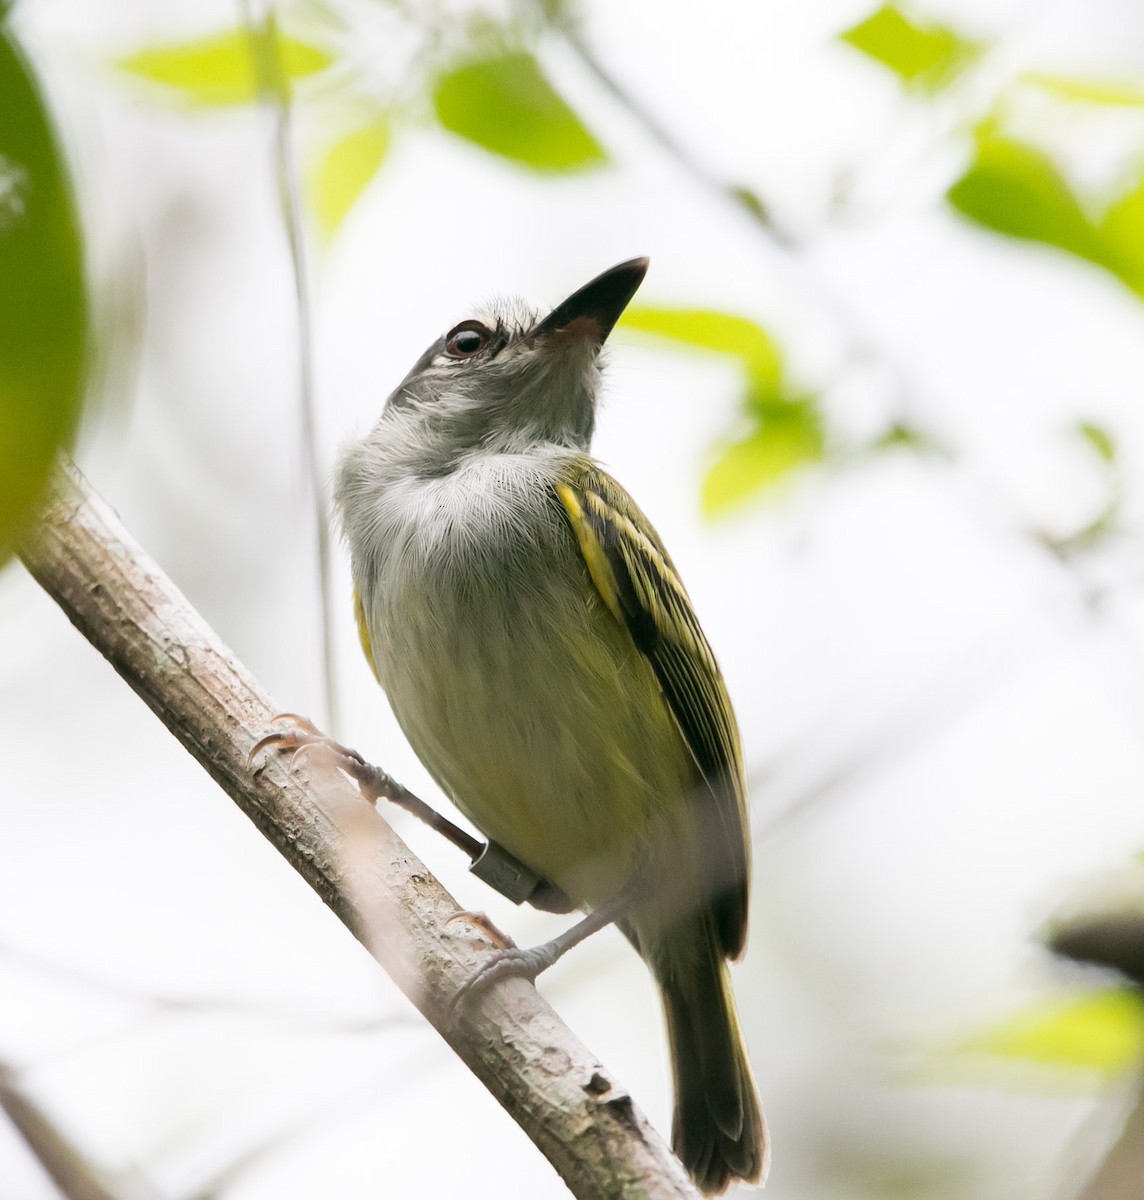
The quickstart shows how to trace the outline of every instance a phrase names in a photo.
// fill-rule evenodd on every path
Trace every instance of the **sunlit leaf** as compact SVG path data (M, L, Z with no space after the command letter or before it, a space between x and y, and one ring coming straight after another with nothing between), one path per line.
M1117 451L1116 443L1110 432L1102 426L1092 422L1080 422L1077 428L1079 434L1086 439L1101 458L1110 465L1115 463Z
M1034 86L1060 99L1069 101L1112 106L1144 107L1144 88L1138 84L1111 80L1091 80L1057 76L1029 71L1020 76L1020 82Z
M958 1049L1008 1059L1018 1059L1041 1065L1096 1071L1106 1074L1117 1074L1138 1066L1144 1056L1144 1000L1135 991L1119 990L1086 995L1078 999L1036 1004L965 1040Z
M665 308L631 306L625 311L620 323L621 327L665 338L690 347L732 356L740 360L747 370L753 391L765 394L777 393L781 382L782 362L779 350L773 339L759 326L748 319L713 310Z
M1126 284L1140 295L1144 295L1144 175L1109 207L1100 223L1099 231L1104 244L1104 251L1109 266Z
M390 145L390 127L388 119L383 115L368 124L361 126L340 138L325 150L312 167L307 178L307 199L324 239L332 237L366 186L379 170Z
M779 482L797 468L819 461L824 457L825 440L822 420L816 405L809 400L768 404L758 426L749 436L723 446L703 481L701 492L701 509L707 517L720 516Z
M885 4L863 21L841 34L840 39L890 69L906 83L939 86L972 59L979 49L976 43L962 37L949 28L933 23L921 23L910 18L895 4Z
M986 129L978 134L975 156L967 171L950 189L947 196L955 208L972 221L1008 236L1045 243L1072 253L1103 266L1107 265L1104 243L1073 192L1050 159L1032 147Z
M575 170L605 163L607 157L603 148L547 80L534 56L524 52L513 52L475 61L453 68L439 77L434 88L434 105L442 126L485 149L533 169L546 172Z
M84 283L82 246L67 169L41 93L28 64L0 20L0 560L6 557L42 486L56 451L74 433L83 392L88 313Z
M237 106L251 103L259 95L259 75L256 58L256 37L266 35L241 28L178 43L147 48L119 60L116 65L127 73L164 86L181 102L196 106L215 107ZM295 38L277 33L277 68L286 79L295 80L316 74L327 68L334 61L326 51Z

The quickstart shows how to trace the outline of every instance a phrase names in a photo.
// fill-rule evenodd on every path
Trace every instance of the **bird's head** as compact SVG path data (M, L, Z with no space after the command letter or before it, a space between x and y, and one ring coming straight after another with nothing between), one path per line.
M522 453L537 445L554 444L586 451L594 428L601 347L643 279L649 263L645 257L623 262L594 278L545 315L520 301L494 302L453 327L428 348L388 400L376 433L418 473L444 474L473 452Z

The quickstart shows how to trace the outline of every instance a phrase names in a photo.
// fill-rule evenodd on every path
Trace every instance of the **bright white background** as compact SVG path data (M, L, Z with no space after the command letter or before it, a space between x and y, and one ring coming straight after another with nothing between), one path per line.
M736 375L726 364L615 338L596 451L643 505L670 546L724 667L742 724L757 828L752 940L735 985L776 1148L769 1197L1066 1197L1115 1135L1116 1107L1095 1104L1095 1080L977 1077L948 1047L1035 996L1084 984L1037 948L1036 931L1080 882L1126 863L1144 843L1144 620L1133 535L1074 571L1039 549L1027 530L1079 528L1101 504L1096 458L1069 431L1083 417L1108 425L1120 442L1131 533L1144 454L1144 307L1096 268L967 227L939 199L964 162L948 108L907 104L893 78L833 39L869 11L860 3L586 3L586 32L607 63L716 174L756 187L801 245L792 256L767 247L747 219L684 176L555 42L540 49L553 79L614 155L614 168L571 180L541 180L430 128L407 130L329 251L313 254L321 463L328 471L340 439L367 426L421 349L477 299L509 291L551 304L616 260L650 254L644 302L718 307L757 319L782 342L794 378L824 389L834 436L868 437L902 411L956 448L950 463L897 454L839 473L817 473L715 525L700 519L698 489L715 441L736 427ZM96 1163L144 1175L163 1196L192 1196L235 1162L228 1198L566 1195L548 1166L345 932L16 565L0 576L0 745L4 770L0 848L0 1057ZM257 111L186 115L139 97L107 65L116 54L235 23L233 4L44 0L21 5L18 24L46 80L79 173L105 342L98 400L77 455L96 487L283 707L321 714L312 532L300 471L293 285L275 197L270 117ZM657 1001L641 963L610 930L551 971L541 989L665 1132L670 1127L670 1084ZM1144 72L1144 11L1130 1L950 3L926 11L997 42L997 72L1033 67L1129 79ZM433 794L357 652L341 551L335 581L342 737L422 794ZM499 902L464 872L455 852L393 818L465 907L484 908L523 944L548 936L561 923ZM389 8L357 0L355 52L387 81L406 49ZM0 1196L35 1200L55 1194L13 1133L0 1125ZM1076 169L1098 180L1107 166L1097 143ZM832 218L832 195L847 185L845 219ZM1088 589L1113 584L1096 612Z

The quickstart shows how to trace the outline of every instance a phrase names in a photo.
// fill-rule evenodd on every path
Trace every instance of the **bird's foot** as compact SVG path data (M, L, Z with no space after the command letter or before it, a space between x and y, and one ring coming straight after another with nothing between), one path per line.
M265 749L292 751L290 763L292 769L300 755L315 748L331 754L338 768L357 782L365 798L374 805L381 798L394 799L394 791L406 791L380 768L366 761L359 752L340 743L320 730L308 718L296 713L275 714L272 721L291 721L290 727L270 732L258 740L252 748L248 757L250 762Z
M460 987L451 1002L450 1006L454 1014L472 997L504 979L519 978L534 982L539 975L555 963L562 953L559 940L554 940L525 950L511 945L491 951Z
M462 911L454 914L445 921L446 925L450 924L455 921L462 920L477 928L490 939L498 950L516 948L512 939L497 927L484 912Z

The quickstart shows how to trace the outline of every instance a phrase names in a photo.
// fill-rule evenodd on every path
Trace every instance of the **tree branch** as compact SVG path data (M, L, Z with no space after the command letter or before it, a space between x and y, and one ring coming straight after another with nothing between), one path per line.
M625 1092L529 985L518 979L499 984L455 1016L449 1004L490 943L481 929L458 917L457 904L338 770L314 755L294 770L282 755L266 754L251 768L247 755L279 710L72 466L57 469L39 529L20 553L28 569L84 634L362 943L545 1155L577 1197L696 1197L680 1165Z

